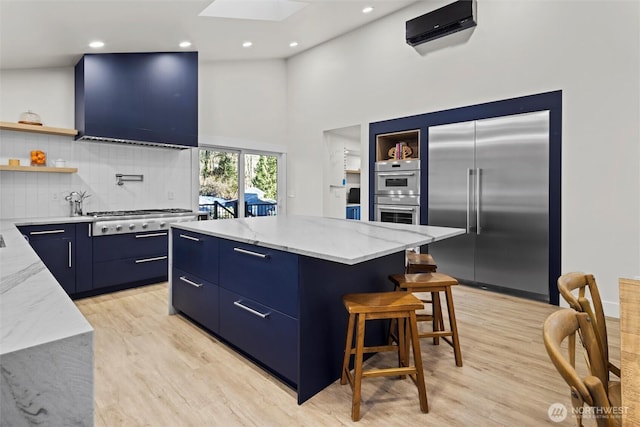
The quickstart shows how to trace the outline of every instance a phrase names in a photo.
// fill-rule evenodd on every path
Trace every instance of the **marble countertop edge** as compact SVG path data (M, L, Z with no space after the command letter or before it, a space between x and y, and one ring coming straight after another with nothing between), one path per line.
M427 244L464 233L464 229L348 220L321 217L287 216L283 215L276 217L265 217L208 221L198 221L173 224L171 228L184 230L244 243L350 265L356 264L411 248Z

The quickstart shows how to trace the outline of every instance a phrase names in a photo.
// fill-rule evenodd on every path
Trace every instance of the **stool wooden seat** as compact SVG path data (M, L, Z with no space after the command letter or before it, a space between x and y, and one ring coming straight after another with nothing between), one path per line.
M406 273L424 273L435 272L437 268L437 265L433 257L429 254L417 253L413 251L406 251L406 258L407 262L406 267Z
M403 378L408 375L417 386L421 411L427 414L428 408L416 318L416 310L422 309L423 305L420 300L411 294L399 292L384 292L380 293L366 293L348 294L343 296L343 302L349 314L345 348L341 377L341 384L345 385L348 379L353 392L352 403L352 421L358 421L360 417L361 383L363 377L396 376ZM365 321L377 319L398 319L398 344L369 347L364 347L365 329ZM385 351L398 351L399 367L379 369L363 370L363 355L367 353L380 352ZM409 346L410 342L413 349L414 366L409 366ZM351 355L354 355L353 375L350 368ZM355 348L353 345L355 330Z
M390 280L395 284L397 290L404 291L409 293L420 292L431 292L433 304L432 303L433 310L431 314L424 315L422 314L417 315L417 321L433 321L433 331L419 333L419 338L428 337L434 338L434 344L440 344L435 339L440 337L453 347L456 364L458 367L462 366L462 359L457 328L457 324L455 316L455 312L451 287L458 284L456 279L445 274L439 273L417 273L413 274L397 274L389 276ZM450 328L448 331L444 330L444 326L441 303L440 302L440 292L444 293L446 301ZM447 338L451 336L451 340Z

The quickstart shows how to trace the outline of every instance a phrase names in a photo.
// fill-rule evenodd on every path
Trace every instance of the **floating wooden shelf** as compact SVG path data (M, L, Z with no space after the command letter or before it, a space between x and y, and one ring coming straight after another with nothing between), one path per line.
M345 173L350 174L359 174L362 172L359 170L345 170Z
M59 128L44 126L33 125L18 123L4 122L0 122L0 129L17 131L49 134L67 136L76 136L78 133L78 131L74 129Z
M18 166L0 165L0 171L30 172L34 172L61 173L76 173L78 168L58 167L36 166Z

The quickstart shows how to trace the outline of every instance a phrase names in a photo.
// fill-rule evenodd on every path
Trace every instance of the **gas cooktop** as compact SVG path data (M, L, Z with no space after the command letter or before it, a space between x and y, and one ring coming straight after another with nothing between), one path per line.
M156 231L167 230L171 223L196 220L197 216L193 211L186 209L173 208L169 209L155 209L133 210L109 211L87 212L87 216L94 217L92 228L94 236L111 235L115 234L134 233L146 231Z

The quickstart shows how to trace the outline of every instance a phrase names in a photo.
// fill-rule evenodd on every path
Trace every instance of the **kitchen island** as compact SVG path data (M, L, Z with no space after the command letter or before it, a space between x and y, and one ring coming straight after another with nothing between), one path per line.
M169 313L181 312L274 374L297 391L300 404L340 377L347 317L341 301L342 294L354 292L393 291L388 275L404 271L405 250L462 234L465 230L452 228L356 221L316 217L292 216L276 216L212 221L188 222L173 225L170 240L170 286ZM381 321L367 327L367 345L385 340L386 324Z

